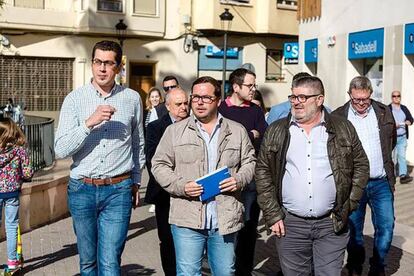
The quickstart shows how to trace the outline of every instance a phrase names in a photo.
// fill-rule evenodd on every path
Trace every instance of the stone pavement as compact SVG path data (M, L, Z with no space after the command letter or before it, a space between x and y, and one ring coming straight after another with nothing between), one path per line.
M25 260L24 275L78 275L78 259L75 236L73 232L71 217L70 217L23 234L23 252ZM152 213L148 213L148 205L140 207L133 211L128 234L128 239L122 259L122 267L123 275L163 275L158 250L158 242L155 219ZM414 221L412 209L414 194L414 183L406 185L397 185L395 196L396 213L397 221L393 245L388 260L387 275L409 276L413 275L414 267ZM268 236L262 220L259 227L259 238L257 243L254 275L277 275L279 271L279 265L275 245L275 236ZM367 259L372 251L372 228L367 222L366 237L368 250ZM0 263L6 262L6 244L4 240L0 245ZM210 275L206 264L202 275Z

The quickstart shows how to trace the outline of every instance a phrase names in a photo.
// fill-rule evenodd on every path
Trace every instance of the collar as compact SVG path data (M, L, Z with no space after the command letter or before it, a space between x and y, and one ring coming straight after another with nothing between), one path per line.
M350 104L349 104L351 112L356 116L363 118L367 116L373 108L372 105L372 101L371 99L371 103L370 105L367 109L365 114L361 114L356 111L353 107L352 103L350 101Z
M228 96L225 100L226 103L228 107L232 107L237 105L234 105L231 101L231 96ZM249 101L245 101L239 106L237 107L250 107L250 103L251 104Z
M320 120L315 126L321 125L325 125L326 126L325 114L325 110L323 108L322 110L322 114ZM298 124L293 116L290 117L289 126L293 125L298 126L300 125Z
M217 120L215 126L216 127L218 126L216 125L221 125L223 121L223 117L224 118L219 112L217 112L218 116L217 114ZM201 127L202 125L200 121L194 116L192 114L195 124Z
M99 97L108 98L116 94L120 89L118 89L122 86L118 85L114 80L114 85L112 87L110 91L107 96L102 96L101 94L92 83L93 79L94 78L91 78L90 83L90 85L95 92L95 94Z

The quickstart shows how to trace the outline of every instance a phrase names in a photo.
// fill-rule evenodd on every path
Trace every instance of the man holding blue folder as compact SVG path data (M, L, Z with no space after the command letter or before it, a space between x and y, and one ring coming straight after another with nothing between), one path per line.
M201 275L201 266L203 254L206 249L211 270L214 275L235 275L235 257L234 250L236 234L243 226L243 205L241 201L240 193L253 178L255 163L254 150L244 126L222 117L218 112L218 107L220 99L220 86L214 78L208 77L202 77L193 82L191 98L192 116L168 127L161 140L152 161L152 172L158 182L171 196L171 206L169 220L172 230L176 254L177 275ZM208 183L203 185L219 185L220 194L205 201L199 199L204 192L203 186L195 181L223 167L227 167L231 176L218 183Z

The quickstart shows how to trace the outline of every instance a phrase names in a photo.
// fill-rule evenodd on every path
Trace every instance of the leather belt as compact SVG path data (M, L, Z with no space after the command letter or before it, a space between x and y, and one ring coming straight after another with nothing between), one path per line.
M320 216L314 217L303 217L292 213L288 211L287 211L289 214L295 217L305 220L318 220L326 218L331 216L332 212L327 212L329 213Z
M96 186L109 185L117 184L131 177L131 173L129 172L122 174L113 177L107 178L83 178L82 181L87 184L91 184Z

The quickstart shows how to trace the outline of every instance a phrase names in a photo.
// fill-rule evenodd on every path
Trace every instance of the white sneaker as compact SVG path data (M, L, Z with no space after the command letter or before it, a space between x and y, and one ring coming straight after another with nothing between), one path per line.
M155 205L153 204L151 204L148 210L149 213L155 213Z

